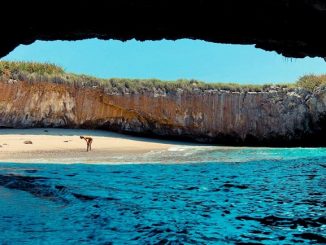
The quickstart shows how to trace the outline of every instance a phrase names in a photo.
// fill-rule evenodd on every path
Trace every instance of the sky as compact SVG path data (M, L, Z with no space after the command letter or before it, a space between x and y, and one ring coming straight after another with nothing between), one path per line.
M175 41L164 40L160 41L147 41L143 42L132 40L125 42L114 40L106 40L90 39L79 41L37 41L30 45L21 45L1 60L33 61L54 63L63 67L68 72L90 75L103 78L157 78L162 80L195 79L208 82L230 82L260 84L265 83L295 82L301 76L307 74L326 74L326 63L324 59L319 58L289 59L275 53L257 49L252 45L231 45L211 43L205 41L184 39Z

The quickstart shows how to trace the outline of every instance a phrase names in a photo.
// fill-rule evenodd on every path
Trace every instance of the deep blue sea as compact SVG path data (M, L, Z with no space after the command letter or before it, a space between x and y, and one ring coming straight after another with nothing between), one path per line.
M78 164L28 164L0 163L0 244L309 244L326 243L326 148L304 149L300 148L284 149L240 148L229 151L210 150L199 154L210 161L200 161L174 164L121 164L117 165L103 164L96 165Z

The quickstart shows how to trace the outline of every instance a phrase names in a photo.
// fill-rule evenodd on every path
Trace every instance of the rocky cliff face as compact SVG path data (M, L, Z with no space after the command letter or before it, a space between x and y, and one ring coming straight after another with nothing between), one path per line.
M78 88L73 85L66 85L43 82L33 83L11 80L6 81L0 81L0 127L13 127L17 128L32 127L60 127L83 128L98 128L131 133L138 133L142 135L175 137L205 142L213 142L222 144L243 145L273 145L277 146L292 145L326 145L325 133L326 123L326 88L321 88L312 93L300 89L292 90L279 90L264 92L193 91L189 92L179 90L167 93L159 91L146 92L135 94L109 94L98 88Z

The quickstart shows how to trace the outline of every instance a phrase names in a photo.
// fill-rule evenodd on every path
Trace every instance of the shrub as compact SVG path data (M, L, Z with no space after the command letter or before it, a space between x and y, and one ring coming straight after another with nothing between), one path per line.
M46 63L31 62L13 61L0 61L0 75L13 74L23 72L31 73L35 73L40 75L49 74L62 74L64 73L64 69L54 64Z
M311 75L307 75L300 77L296 84L299 87L306 89L310 91L314 91L314 89L324 84L326 84L326 74L317 76L318 75L309 74Z
M285 90L290 90L299 87L312 91L317 87L326 84L326 75L322 75L318 76L314 75L307 75L300 78L296 83L290 84L289 83L256 85L250 84L226 83L207 83L193 79L181 79L174 81L162 81L158 79L124 79L118 78L102 79L86 75L79 75L71 73L66 73L63 68L53 64L30 62L18 62L0 61L0 78L7 78L34 83L35 82L51 82L61 84L71 84L78 87L102 88L107 93L117 92L124 93L137 93L147 91L159 91L163 93L165 92L176 91L180 89L184 91L190 91L224 90L234 92L254 92L269 91L270 89Z

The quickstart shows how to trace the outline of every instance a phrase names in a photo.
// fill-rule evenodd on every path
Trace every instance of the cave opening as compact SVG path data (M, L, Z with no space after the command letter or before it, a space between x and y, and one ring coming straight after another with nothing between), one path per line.
M105 1L101 0L55 1L32 1L2 1L0 53L0 244L7 244L204 244L290 244L325 243L325 207L326 129L326 36L322 35L326 21L326 0L229 0L209 1L131 0Z
M17 90L22 89L21 81L29 85L34 92L30 94L33 99L25 98L23 103L29 105L29 109L19 108L19 104L4 107L8 112L4 113L8 118L2 120L1 127L29 127L40 126L55 127L71 127L97 129L103 129L142 136L172 138L184 140L232 145L264 145L279 146L308 144L321 144L325 141L321 137L314 143L304 141L317 136L324 129L320 122L325 106L324 97L326 62L321 58L307 58L293 59L285 58L279 54L258 49L253 45L237 45L219 44L198 40L183 39L175 41L168 40L139 42L134 39L127 41L88 39L81 41L37 41L30 45L21 45L0 60L1 77L4 84L2 90L8 95L9 84ZM15 117L21 113L24 120ZM12 100L9 95L4 100ZM37 118L47 118L43 122ZM23 115L28 110L29 116ZM13 113L9 111L16 107Z
M87 39L79 41L37 41L29 45L20 45L10 53L1 59L11 61L27 61L53 63L64 68L67 72L87 75L102 78L152 79L157 79L167 81L174 81L180 79L191 79L211 83L232 83L253 84L276 83L294 83L302 76L312 74L323 74L326 70L326 62L321 58L288 58L274 52L270 52L259 49L252 45L219 44L199 40L183 39L173 41L169 40L153 41L138 41L134 39L123 42L116 40Z

